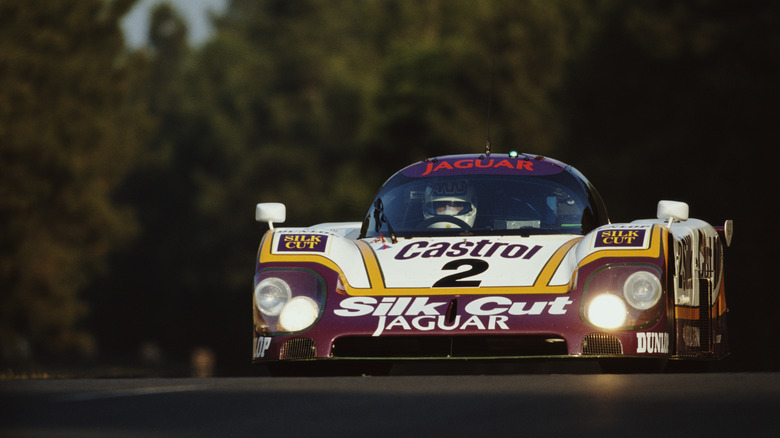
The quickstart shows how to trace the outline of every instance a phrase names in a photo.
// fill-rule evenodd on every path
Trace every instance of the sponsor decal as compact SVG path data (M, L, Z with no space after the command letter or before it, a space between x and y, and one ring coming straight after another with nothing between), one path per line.
M384 250L392 248L392 246L387 244L382 234L380 233L379 237L373 240L372 243L375 244L380 244L381 242L381 246L378 246L374 248L377 250Z
M543 246L537 245L530 247L520 244L511 244L504 242L493 242L487 239L476 241L462 241L451 244L447 242L438 242L430 243L426 241L418 241L407 244L394 256L395 260L408 260L420 257L424 258L447 257L457 258L465 256L486 258L497 255L503 258L530 260Z
M258 337L254 339L254 358L261 358L265 356L265 354L269 347L271 342L272 337Z
M549 161L535 161L512 158L476 157L474 158L463 158L437 159L427 160L405 168L402 172L405 176L414 177L443 176L474 174L532 175L548 175L560 173L564 168Z
M488 168L499 169L501 168L513 170L524 170L529 172L533 172L533 162L525 160L515 160L503 159L499 160L490 158L488 159L465 159L453 161L447 160L439 160L435 162L431 161L427 162L425 170L421 176L425 176L431 173L438 173L444 170L448 170L482 168Z
M279 238L276 250L279 252L317 252L324 253L327 246L328 236L319 234L282 234Z
M598 231L595 239L594 248L613 247L624 247L639 248L644 247L646 229L609 229Z
M636 333L637 337L637 353L657 354L662 353L669 353L669 334L665 332L648 332L646 333Z
M380 300L373 297L352 297L342 300L338 309L334 309L334 314L341 317L357 317L372 316L377 318L377 327L372 336L378 336L387 331L430 331L436 329L448 331L455 330L509 330L508 323L511 317L547 315L566 315L567 307L574 302L567 297L557 297L550 301L522 302L514 302L510 298L501 296L489 296L479 298L468 303L462 313L448 319L445 313L449 301L431 301L429 297L385 297Z

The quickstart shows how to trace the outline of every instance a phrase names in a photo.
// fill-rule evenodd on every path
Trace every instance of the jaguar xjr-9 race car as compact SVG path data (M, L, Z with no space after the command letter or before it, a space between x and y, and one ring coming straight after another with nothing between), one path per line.
M656 219L611 224L601 198L589 181L573 167L546 157L513 153L445 156L423 160L396 172L381 188L361 222L325 223L308 227L282 228L273 226L286 220L284 204L262 203L256 206L256 220L270 225L258 249L253 297L254 331L253 363L328 362L358 360L580 358L605 360L655 359L660 363L684 359L718 359L727 354L723 254L732 237L731 220L716 228L701 220L689 218L687 203L659 201Z

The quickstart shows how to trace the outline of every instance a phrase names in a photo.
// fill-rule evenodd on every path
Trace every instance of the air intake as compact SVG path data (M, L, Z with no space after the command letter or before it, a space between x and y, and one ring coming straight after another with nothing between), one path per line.
M622 345L619 339L613 335L605 333L590 333L583 339L582 346L582 353L585 355L618 355L622 354Z
M316 349L314 340L310 338L296 337L288 340L282 345L280 353L280 359L307 359L316 357Z
M565 339L551 335L500 336L383 336L379 337L351 336L338 338L334 342L332 351L333 357L388 358L446 358L450 357L463 358L551 356L562 356L568 353Z

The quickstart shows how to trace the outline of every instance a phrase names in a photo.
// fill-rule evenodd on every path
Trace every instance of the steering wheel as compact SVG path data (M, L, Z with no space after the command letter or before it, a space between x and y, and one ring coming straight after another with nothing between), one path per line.
M429 218L423 221L421 225L426 228L435 223L444 222L448 222L457 225L459 228L468 230L472 228L470 225L461 219L455 216L443 215L438 215Z

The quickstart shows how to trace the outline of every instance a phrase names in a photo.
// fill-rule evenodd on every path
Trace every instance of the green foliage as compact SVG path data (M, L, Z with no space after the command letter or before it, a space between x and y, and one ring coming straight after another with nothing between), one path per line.
M89 306L77 295L89 279L104 267L103 260L109 250L136 232L132 212L111 202L110 193L130 167L146 120L142 111L128 99L129 59L121 57L124 44L116 22L127 9L128 3L78 0L52 2L3 0L0 4L0 336L4 359L16 356L21 345L48 352L81 351L90 349L90 337L78 328L79 319L87 312Z

